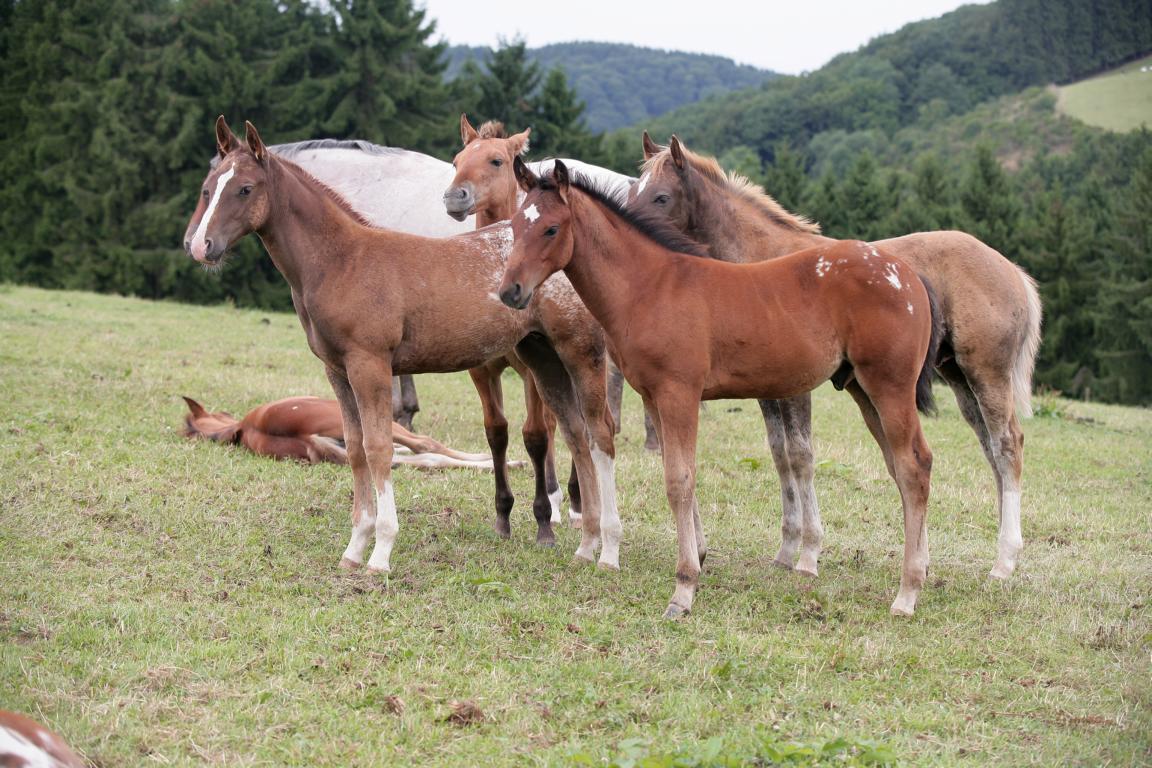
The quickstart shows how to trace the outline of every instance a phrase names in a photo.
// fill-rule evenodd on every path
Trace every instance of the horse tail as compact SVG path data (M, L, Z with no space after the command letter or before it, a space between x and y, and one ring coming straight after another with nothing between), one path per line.
M941 342L944 335L944 326L936 293L930 282L924 276L919 276L926 291L929 303L931 328L929 343L921 370L916 385L916 401L917 409L924 415L936 415L937 409L932 388L935 371L935 366Z
M1032 416L1031 402L1032 378L1036 359L1041 341L1042 305L1036 282L1029 274L1017 266L1017 271L1024 285L1026 300L1027 316L1025 320L1025 333L1020 345L1016 352L1011 371L1011 385L1018 413L1023 419Z
M223 443L230 444L238 443L240 439L240 422L229 414L222 412L210 413L196 401L188 397L182 396L191 412L185 418L185 428L182 435L189 438L204 438Z

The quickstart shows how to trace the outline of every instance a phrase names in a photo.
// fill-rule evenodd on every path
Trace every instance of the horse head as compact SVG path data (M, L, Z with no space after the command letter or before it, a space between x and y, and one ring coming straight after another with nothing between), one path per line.
M515 208L517 182L511 171L514 159L528 151L531 128L512 136L507 136L501 123L491 121L484 123L478 131L469 122L466 115L461 114L461 136L464 147L454 158L452 164L456 172L451 184L442 197L447 214L460 221L477 212L492 211L491 221L509 217Z
M186 230L184 244L186 252L197 261L208 266L219 265L231 245L247 234L260 228L268 215L268 167L270 155L254 126L246 121L246 134L243 143L234 135L222 115L216 120L216 137L218 160L203 182L199 201Z
M568 170L562 161L556 159L553 173L549 176L538 176L517 156L512 164L515 175L526 196L511 223L514 240L514 245L499 290L501 301L509 307L524 309L529 303L536 288L552 274L565 268L572 258L574 244L569 203L570 180Z

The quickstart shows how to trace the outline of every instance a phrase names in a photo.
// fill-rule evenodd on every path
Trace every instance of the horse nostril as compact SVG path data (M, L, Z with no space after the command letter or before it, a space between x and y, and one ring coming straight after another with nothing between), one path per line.
M211 253L212 249L213 241L209 238L205 238L205 253Z
M186 252L191 250L190 249L190 244L191 246L190 240L186 239L184 242L184 247Z

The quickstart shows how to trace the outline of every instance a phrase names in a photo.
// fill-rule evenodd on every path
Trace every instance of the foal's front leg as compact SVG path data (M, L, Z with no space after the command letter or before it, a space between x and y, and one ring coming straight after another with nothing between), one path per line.
M361 425L354 393L344 374L326 366L326 373L341 408L346 450L353 477L352 531L349 543L339 564L343 570L355 570L362 564L364 552L374 533L377 514L375 497L372 480L364 452Z
M392 390L391 366L389 361L369 360L348 364L348 378L355 395L362 431L363 451L376 497L375 546L367 564L368 573L386 573L390 571L390 557L399 527L391 472L394 446L392 438L391 399Z
M678 545L675 591L665 613L665 618L678 618L688 615L692 606L701 568L701 550L705 545L702 531L697 535L698 506L695 497L696 448L699 413L699 393L656 395L653 400L656 407L662 441L664 473L667 497L676 522Z
M764 419L773 460L779 477L782 503L782 536L780 548L773 562L782 568L792 569L798 548L800 555L794 570L809 576L816 576L823 535L822 526L814 484L814 458L811 443L811 395L805 394L788 400L760 400L759 405Z

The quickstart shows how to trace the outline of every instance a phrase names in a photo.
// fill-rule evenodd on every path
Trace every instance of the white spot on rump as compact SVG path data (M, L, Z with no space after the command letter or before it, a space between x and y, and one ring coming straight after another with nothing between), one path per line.
M815 270L818 277L822 277L830 271L832 267L832 263L824 259L824 255L821 255L816 263Z
M525 219L531 223L534 223L539 217L539 213L534 203L523 210L522 214Z
M913 306L909 301L906 306L908 311L910 315L915 313L914 312Z
M893 288L898 290L902 288L903 285L898 274L898 269L894 263L890 262L886 266L885 278Z
M192 238L192 254L198 258L203 258L207 250L207 244L205 240L206 232L224 191L225 187L235 174L235 163L233 162L226 171L219 176L208 206Z

